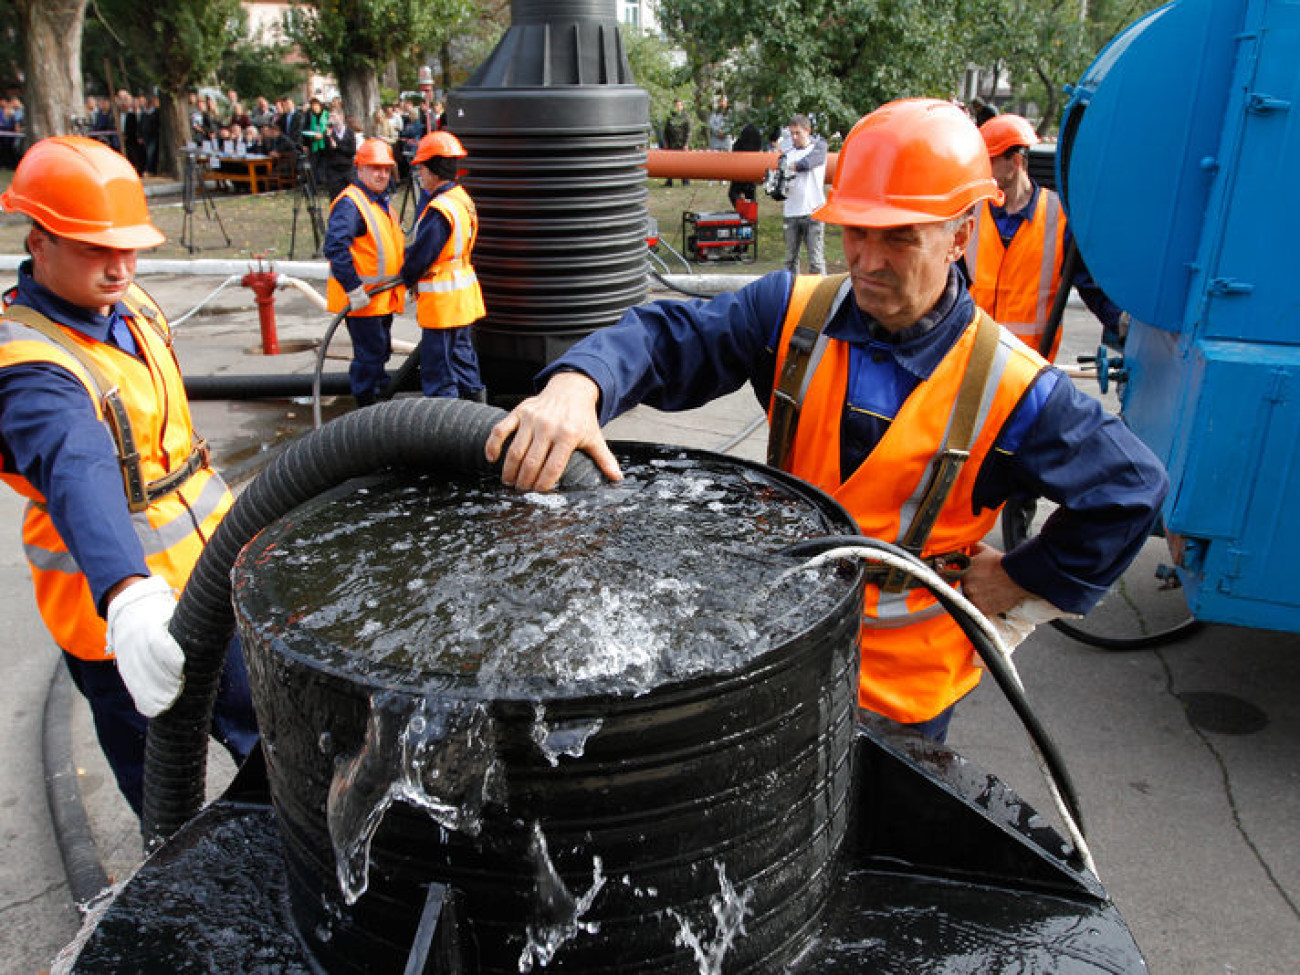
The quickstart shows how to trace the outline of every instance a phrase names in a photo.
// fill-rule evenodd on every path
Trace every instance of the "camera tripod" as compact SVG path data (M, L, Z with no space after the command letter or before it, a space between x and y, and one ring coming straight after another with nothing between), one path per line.
M400 203L397 211L398 215L398 221L407 233L412 233L419 216L418 204L419 198L419 190L415 173L415 166L410 166L406 178L401 181L402 186ZM409 226L406 215L408 204L412 205L412 211Z
M314 245L311 257L319 257L326 230L321 211L318 193L310 159L306 153L299 153L297 160L297 192L294 197L294 206L291 225L291 235L289 249L289 260L294 259L298 218L300 209L305 207L313 235Z
M195 242L195 204L196 198L201 203L203 214L208 220L215 220L228 248L231 244L231 239L227 233L214 200L210 198L206 190L202 169L204 164L199 161L197 151L193 149L184 149L185 161L183 177L183 219L180 243L192 254L201 249Z

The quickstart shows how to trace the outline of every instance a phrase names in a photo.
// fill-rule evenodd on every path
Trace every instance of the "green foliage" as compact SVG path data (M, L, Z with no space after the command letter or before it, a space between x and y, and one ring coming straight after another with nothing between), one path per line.
M912 95L951 95L965 65L966 49L957 0L663 0L660 17L672 39L684 47L694 80L726 90L733 103L744 107L765 128L798 111L818 114L823 132L846 131L859 117L886 100Z
M682 98L688 105L692 100L692 85L685 66L674 66L670 45L661 38L625 26L622 31L624 45L634 81L647 91L650 97L650 119L657 133L665 118L671 113L675 99ZM703 131L702 121L694 120L692 127L692 140Z
M220 65L222 54L230 45L241 16L239 0L168 0L163 4L141 3L137 0L98 0L91 12L96 24L87 27L87 35L96 35L95 49L85 51L83 58L88 74L99 74L96 54L101 54L130 74L113 78L117 86L139 90L154 85L177 94L210 79Z
M409 58L418 51L435 52L446 39L456 35L474 16L475 4L468 0L320 0L314 3L295 2L285 18L286 35L297 43L307 59L314 67L338 75L351 75L365 66L377 71L391 60Z
M251 109L253 99L260 95L272 100L282 97L295 95L301 86L305 73L301 65L288 59L293 46L286 42L263 43L249 35L246 13L241 9L236 23L231 25L229 45L222 55L218 71L220 86L223 90L234 89L245 103L245 107Z

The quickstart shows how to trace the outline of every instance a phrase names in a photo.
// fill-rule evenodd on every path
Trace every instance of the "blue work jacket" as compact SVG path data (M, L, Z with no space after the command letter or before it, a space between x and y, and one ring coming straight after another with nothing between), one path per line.
M1046 365L1000 432L994 449L978 474L973 497L977 511L1020 497L1046 497L1062 505L1038 535L1004 557L1004 568L1018 584L1068 612L1086 613L1121 573L1149 535L1168 487L1168 478L1156 457L1118 418L1107 413L1097 400L1077 390L1061 370ZM711 300L660 301L630 309L615 325L588 336L539 375L539 384L556 371L575 370L590 376L601 389L599 414L602 425L640 402L667 411L692 409L750 383L765 410L770 400L779 338L794 278L780 270ZM850 297L834 310L825 333L850 345L849 387L842 418L841 469L846 478L871 452L911 391L932 373L972 319L975 309L961 274L954 268L937 306L914 325L893 336L873 324Z
M102 609L103 596L114 584L131 575L150 575L138 537L132 526L115 446L84 385L69 372L55 365L32 364L0 368L0 449L5 467L19 472L46 498L50 517L87 580L96 605ZM95 339L138 355L133 338L121 319L130 312L119 302L107 316L69 304L35 281L30 274L30 262L24 262L11 304L23 305Z

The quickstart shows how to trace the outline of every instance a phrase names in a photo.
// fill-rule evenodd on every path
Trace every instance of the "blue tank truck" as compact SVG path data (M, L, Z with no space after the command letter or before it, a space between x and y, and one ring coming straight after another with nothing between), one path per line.
M1165 463L1173 483L1162 514L1173 568L1193 620L1289 631L1300 630L1300 594L1292 551L1300 537L1300 307L1289 267L1300 198L1300 77L1294 62L1300 47L1300 6L1275 0L1177 0L1141 18L1108 44L1072 91L1062 121L1056 168L1057 185L1086 264L1099 284L1132 318L1119 359L1102 348L1097 358L1102 389L1116 379L1125 420Z

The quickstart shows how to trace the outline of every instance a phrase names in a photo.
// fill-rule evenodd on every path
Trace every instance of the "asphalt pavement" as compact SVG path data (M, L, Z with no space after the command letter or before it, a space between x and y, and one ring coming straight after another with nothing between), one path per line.
M1082 802L1087 833L1100 875L1145 953L1151 971L1165 975L1300 973L1300 767L1300 639L1295 635L1209 625L1178 643L1152 650L1113 652L1089 647L1051 628L1041 628L1015 655L1030 698L1062 751ZM69 738L78 796L94 839L96 857L110 879L124 880L141 858L136 822L117 792L98 750L84 705L75 694L49 697L59 657L37 617L17 533L22 504L12 492L0 492L0 574L0 611L6 627L0 643L7 679L8 718L0 727L0 920L0 973L43 972L80 927L46 799L46 721ZM278 302L280 355L263 356L251 292L229 287L203 311L177 328L177 354L190 375L310 374L328 317L295 291L282 291ZM985 681L959 710L949 743L1024 794L1052 821L1057 821L1023 732L991 681ZM311 428L309 401L197 401L196 424L213 445L216 466L242 480L268 450ZM700 410L671 416L641 407L610 425L609 437L719 449L762 416L751 394L745 389ZM1109 632L1132 635L1171 625L1184 613L1178 593L1159 590L1151 571L1161 554L1155 540L1100 615ZM167 274L142 280L173 318L194 306L222 279ZM1063 363L1092 350L1099 327L1081 309L1068 309ZM760 426L730 450L738 456L761 460L766 430ZM213 749L210 795L233 771ZM419 333L408 314L394 328L398 342L414 342ZM340 335L328 369L346 369L347 336ZM326 403L327 416L347 407L347 399Z

